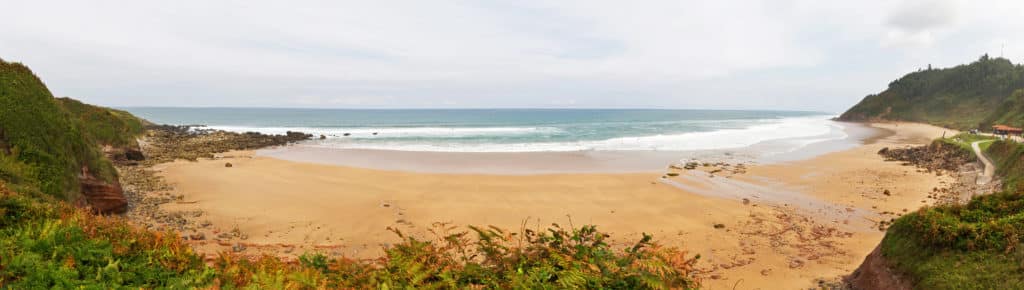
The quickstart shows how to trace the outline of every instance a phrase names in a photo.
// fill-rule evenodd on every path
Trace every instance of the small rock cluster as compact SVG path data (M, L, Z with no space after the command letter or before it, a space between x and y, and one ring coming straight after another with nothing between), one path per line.
M739 163L733 164L725 162L699 162L695 160L691 160L681 164L674 164L669 166L669 171L662 178L679 176L682 170L695 170L700 169L709 173L713 177L717 174L729 176L739 174L743 174L747 172L747 166L743 163Z

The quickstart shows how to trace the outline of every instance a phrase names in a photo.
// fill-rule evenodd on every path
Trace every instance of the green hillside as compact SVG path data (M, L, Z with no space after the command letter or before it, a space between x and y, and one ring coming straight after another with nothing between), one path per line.
M84 133L85 127L54 98L42 81L23 65L0 60L0 146L0 180L25 188L34 188L49 195L68 200L77 197L78 183L78 176L83 167L87 168L95 177L108 182L116 179L116 173L110 162L104 158L99 148L89 135Z
M849 121L890 120L921 122L959 129L986 128L993 124L1001 123L1016 126L1024 126L1024 85L1024 66L1014 64L1003 58L991 58L985 55L975 62L950 68L936 69L929 68L908 74L890 83L887 89L880 93L867 96L860 102L841 115L839 119Z
M90 105L70 98L63 97L55 99L61 107L70 114L69 116L82 126L85 133L93 143L118 147L137 147L136 137L143 133L145 121L134 116L124 111Z

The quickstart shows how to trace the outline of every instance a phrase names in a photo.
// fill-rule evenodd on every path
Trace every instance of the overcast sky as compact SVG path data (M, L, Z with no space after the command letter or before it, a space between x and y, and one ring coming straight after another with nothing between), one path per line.
M1009 58L1016 63L1024 59L1024 1L594 1L138 1L0 1L0 59L22 62L32 68L55 94L109 106L221 106L383 108L502 108L506 107L780 109L839 112L907 72L929 65L944 67L972 61L985 53Z

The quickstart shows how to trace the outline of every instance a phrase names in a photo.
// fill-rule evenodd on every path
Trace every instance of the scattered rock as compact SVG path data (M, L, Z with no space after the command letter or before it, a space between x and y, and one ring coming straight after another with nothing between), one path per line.
M225 167L229 168L233 167L232 163L228 162L226 164L225 162Z
M244 245L245 244L237 243L232 246L232 251L237 253L240 252L244 251L248 248Z
M205 240L206 238L205 234L201 232L197 232L190 235L189 234L189 239L194 240Z
M891 196L891 192L887 189L886 188L883 192L883 194L887 196Z
M326 139L327 138L326 136L321 134L319 138L322 140Z
M789 267L793 269L800 268L802 268L803 267L805 263L803 260L797 259L791 259L789 263Z
M717 223L712 226L716 229L721 229L725 228L725 225L721 223Z

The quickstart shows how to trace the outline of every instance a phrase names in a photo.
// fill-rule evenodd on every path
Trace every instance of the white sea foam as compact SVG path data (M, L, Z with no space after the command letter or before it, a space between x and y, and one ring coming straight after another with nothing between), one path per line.
M440 152L558 152L594 150L599 151L682 151L741 148L768 141L786 144L789 152L814 143L845 138L838 125L829 120L830 116L816 116L775 119L749 120L749 127L701 132L628 137L591 141L504 143L444 142L448 138L479 138L524 136L560 133L561 129L552 127L459 127L455 128L431 127L353 128L211 126L208 128L238 132L257 132L269 134L283 134L288 131L299 131L316 135L326 135L328 140L311 140L305 146L334 148ZM369 140L379 137L384 140Z
M523 135L545 133L557 133L561 129L550 127L458 127L454 128L434 127L401 127L379 128L335 128L313 127L257 127L235 126L210 126L205 128L235 132L257 132L267 134L284 134L289 131L296 131L316 135L323 135L329 138L336 138L347 137L344 139L361 138L368 138L376 136L392 138L407 138L411 137L428 138L455 138Z

